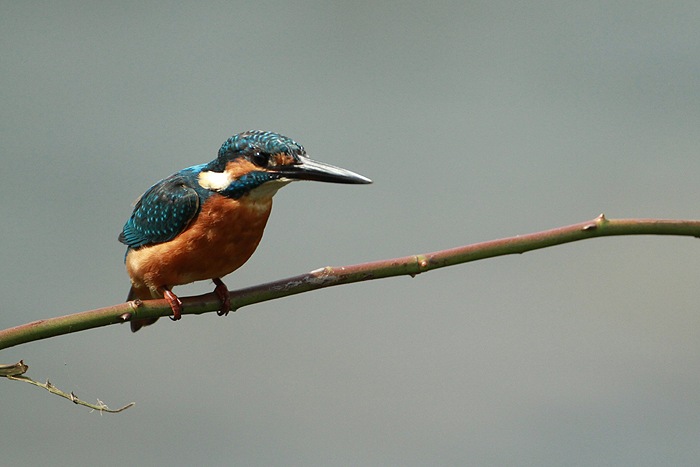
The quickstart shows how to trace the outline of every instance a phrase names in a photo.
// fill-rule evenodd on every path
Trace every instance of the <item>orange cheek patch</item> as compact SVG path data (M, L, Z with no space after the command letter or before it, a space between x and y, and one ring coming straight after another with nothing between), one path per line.
M272 155L273 166L280 166L291 165L295 163L295 159L291 156L287 154L282 152L283 153L279 153Z
M233 179L236 179L248 173L253 171L260 170L259 168L249 161L242 158L240 158L233 161L227 163L225 171L230 174L231 174Z

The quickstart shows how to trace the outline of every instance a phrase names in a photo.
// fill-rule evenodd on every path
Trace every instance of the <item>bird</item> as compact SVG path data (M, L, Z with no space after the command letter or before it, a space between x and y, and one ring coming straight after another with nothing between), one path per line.
M132 285L126 301L164 298L171 307L172 320L180 320L183 307L181 300L172 291L173 287L197 281L212 280L221 303L220 317L230 312L230 294L221 278L241 267L252 255L260 242L272 208L272 199L278 190L291 182L303 180L349 184L370 184L372 180L354 172L309 158L304 147L289 137L271 131L249 130L235 135L227 139L220 148L216 158L210 162L185 168L151 186L137 201L118 238L127 248L124 261ZM153 323L159 318L134 318L129 321L132 332Z

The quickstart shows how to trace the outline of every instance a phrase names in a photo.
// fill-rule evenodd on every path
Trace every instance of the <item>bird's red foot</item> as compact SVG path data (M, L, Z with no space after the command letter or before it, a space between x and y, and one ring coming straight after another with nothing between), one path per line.
M183 308L181 300L171 291L168 289L163 290L164 297L168 302L170 306L173 313L173 316L170 317L171 320L176 321L181 319L181 313Z
M214 278L213 281L216 285L215 292L220 300L221 302L221 307L220 311L216 311L218 316L226 316L230 311L230 307L231 303L229 291L224 283L218 278Z

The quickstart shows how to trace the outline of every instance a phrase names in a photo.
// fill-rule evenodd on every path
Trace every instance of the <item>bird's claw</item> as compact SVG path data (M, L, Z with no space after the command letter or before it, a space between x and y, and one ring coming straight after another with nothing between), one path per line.
M217 313L218 316L226 316L230 311L231 302L230 298L230 294L228 289L224 283L218 278L214 278L213 281L216 286L214 291L217 295L221 302L221 309Z
M171 291L166 289L164 292L164 297L168 302L170 306L173 313L173 316L170 317L171 320L176 321L181 319L181 315L183 307L180 299Z

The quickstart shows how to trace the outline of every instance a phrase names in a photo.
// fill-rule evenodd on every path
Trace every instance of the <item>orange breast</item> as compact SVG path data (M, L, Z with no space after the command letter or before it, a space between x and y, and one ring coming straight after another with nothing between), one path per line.
M194 222L183 232L171 241L130 251L126 259L126 267L135 288L140 289L147 287L157 296L156 289L163 286L171 287L196 281L222 277L236 270L250 258L260 241L271 210L272 198L249 200L234 200L215 194L206 201Z

